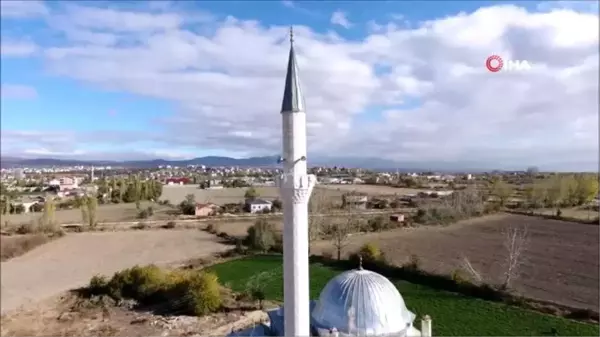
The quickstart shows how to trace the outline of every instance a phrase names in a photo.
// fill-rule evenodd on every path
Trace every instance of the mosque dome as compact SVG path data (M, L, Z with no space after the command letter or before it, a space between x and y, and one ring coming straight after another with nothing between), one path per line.
M313 323L317 329L335 329L342 334L361 335L404 335L412 325L415 315L407 309L404 300L395 286L386 277L371 271L359 269L345 272L330 280L321 293L319 300L311 314Z

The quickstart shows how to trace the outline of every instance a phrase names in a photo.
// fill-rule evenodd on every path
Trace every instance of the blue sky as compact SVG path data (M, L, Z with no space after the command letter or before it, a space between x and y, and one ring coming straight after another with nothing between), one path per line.
M442 125L432 109L449 103L436 95L468 82L461 76L442 78L439 69L417 70L418 60L457 61L450 53L473 52L473 58L459 63L478 68L487 54L520 52L515 42L501 40L509 35L491 38L495 30L521 29L520 37L546 29L551 34L577 34L577 29L546 20L542 15L586 15L594 15L590 2L543 2L465 1L318 1L110 2L106 1L70 2L2 1L2 85L1 118L3 155L138 158L165 156L176 158L214 154L238 156L270 154L278 152L279 92L283 90L286 45L284 27L295 25L301 68L308 104L318 116L309 116L309 147L320 155L373 155L399 160L461 160L476 153L476 160L520 163L522 158L532 158L525 150L536 151L536 163L552 162L543 156L545 131L533 139L514 140L519 154L498 141L507 135L499 126L479 141L471 126L468 142L457 142L439 155L414 150L436 144L426 144L430 130L452 129L452 121ZM357 146L358 139L394 139L399 132L412 135L392 153L366 141ZM455 98L463 107L455 109L466 116L473 115L479 104L473 97ZM596 145L590 144L575 161L586 161ZM586 106L579 127L589 120L594 109ZM324 148L327 137L335 138L339 148ZM578 55L577 59L564 61L571 66L584 62L586 55ZM582 42L585 47L597 45L597 34ZM452 45L463 37L472 40L465 48ZM597 137L597 131L579 130L583 137ZM490 147L500 152L497 158L489 155ZM518 115L519 103L508 108ZM540 24L532 28L527 15ZM271 119L275 121L255 124L255 120ZM259 103L255 98L264 93L267 97ZM387 130L398 122L398 131ZM225 60L219 53L239 60ZM253 71L250 60L258 60ZM325 88L316 87L330 80Z

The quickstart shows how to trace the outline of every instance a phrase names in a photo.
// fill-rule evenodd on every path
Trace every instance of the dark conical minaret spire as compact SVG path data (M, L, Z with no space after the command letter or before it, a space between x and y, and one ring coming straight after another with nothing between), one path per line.
M298 70L294 48L293 43L294 43L293 34L293 28L290 28L290 50L287 70L284 94L281 111L282 113L291 112L304 112L305 105L298 75Z

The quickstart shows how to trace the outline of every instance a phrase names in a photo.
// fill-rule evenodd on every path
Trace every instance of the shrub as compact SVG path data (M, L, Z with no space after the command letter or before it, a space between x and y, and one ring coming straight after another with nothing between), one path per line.
M172 229L176 227L176 222L173 221L169 221L169 223L168 221L164 227L166 229Z
M128 298L137 300L143 303L149 300L151 296L159 290L165 281L165 276L161 269L153 265L143 267L137 266L115 273L107 285L108 289L108 295L116 299Z
M355 261L355 262L362 258L363 262L367 264L372 264L383 260L383 255L379 247L374 243L367 243L360 248L357 252L351 255L351 260Z
M283 253L283 236L280 234L276 234L275 237L275 243L272 248L271 246L271 251L278 253Z
M108 286L109 280L104 276L100 275L96 275L94 276L93 276L87 288L88 294L92 296L102 295L107 293Z
M150 216L147 210L144 209L144 210L139 211L137 215L137 218L140 219L145 219L149 217Z
M384 216L378 216L374 218L369 220L368 221L368 227L369 225L371 231L380 231L385 229L388 227L386 221L383 217Z
M451 279L459 285L466 284L470 283L470 280L466 272L461 269L456 269L452 271L451 275Z
M235 247L234 252L237 254L244 254L245 252L245 250L243 246L243 240L239 238L236 238L235 241Z
M31 222L31 223L19 225L20 226L16 229L16 233L19 234L31 234L37 232L37 225L36 227L35 223Z
M186 314L204 315L220 308L221 302L220 286L216 274L186 270L165 271L153 265L143 267L137 266L115 273L109 281L104 276L94 276L86 289L87 296L107 295L116 300L126 299L132 299L143 305L158 307L162 306L169 311Z
M217 234L218 230L218 226L215 224L208 224L206 228L206 231L212 234Z
M278 211L282 210L283 207L282 202L280 199L276 199L272 201L272 208L274 211Z
M141 230L149 228L149 225L143 222L140 222L138 223L132 227L134 229Z
M172 272L170 281L165 296L168 300L169 309L176 312L181 312L192 313L198 316L205 315L215 311L221 307L222 301L220 290L220 286L216 274L208 272L179 271L177 272Z
M421 261L420 260L418 256L414 254L412 254L409 259L409 260L404 266L404 268L415 271L420 270Z
M273 225L264 219L258 219L254 225L248 228L246 240L246 244L250 249L257 250L265 252L270 250L275 244L275 231Z

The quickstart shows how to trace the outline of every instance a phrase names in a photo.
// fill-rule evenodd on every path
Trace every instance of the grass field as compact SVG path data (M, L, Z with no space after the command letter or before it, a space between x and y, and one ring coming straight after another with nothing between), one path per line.
M116 204L98 205L97 214L97 222L135 221L138 213L135 203L125 203L123 204ZM2 215L2 226L7 221L12 225L16 225L30 223L37 220L42 216L42 212L28 212L30 213ZM82 213L80 209L71 209L69 210L57 210L55 214L56 222L60 224L79 223L82 221ZM141 202L142 209L152 206L154 210L153 220L171 219L171 216L165 212L172 209L170 207L150 202Z
M172 204L177 204L184 200L188 194L193 194L197 202L204 203L210 202L221 205L228 203L236 203L243 202L245 193L248 188L234 188L212 189L201 189L196 185L165 185L160 200L169 200ZM276 187L254 187L260 197L268 200L272 200L280 197L279 189ZM343 192L328 189L324 189L320 186L312 193L323 193L330 197L339 197Z
M496 336L551 335L551 329L555 328L559 336L591 336L600 334L598 325L581 323L518 308L499 303L485 301L398 280L391 280L398 288L404 298L409 309L419 316L427 314L431 316L433 321L433 334L439 336ZM247 281L254 275L261 272L268 272L273 273L265 287L268 300L283 301L283 283L282 260L280 256L261 256L232 261L210 267L218 274L222 283L230 286L237 291L243 291ZM311 298L318 298L320 291L330 279L342 272L319 264L312 264L310 270L310 286Z

